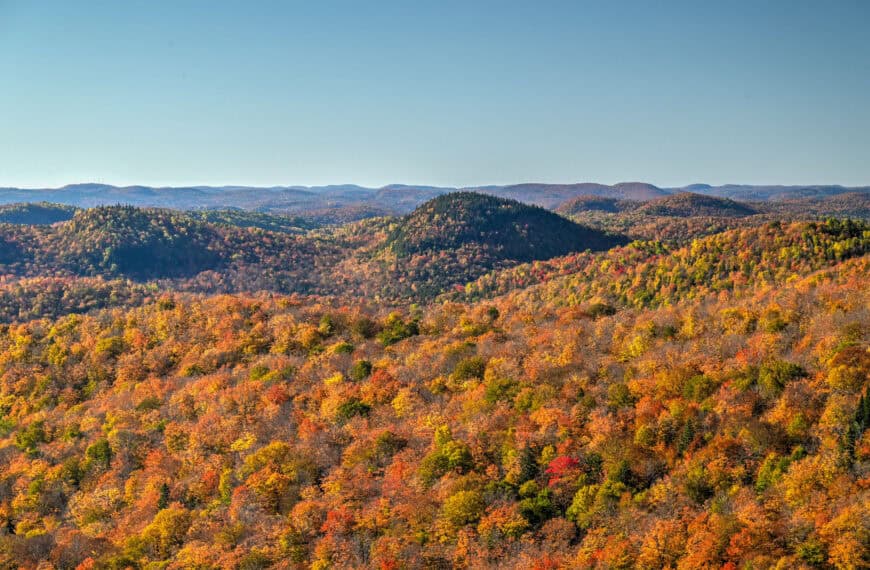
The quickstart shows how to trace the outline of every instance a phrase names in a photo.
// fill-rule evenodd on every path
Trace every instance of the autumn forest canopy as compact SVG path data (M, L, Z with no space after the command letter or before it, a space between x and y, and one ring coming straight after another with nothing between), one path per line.
M870 197L867 189L756 187L664 189L641 185L522 185L450 191L426 187L273 191L257 203L240 188L220 205L217 189L187 189L168 203L138 203L160 192L118 192L118 204L27 200L0 207L0 568L114 569L325 568L854 569L870 567Z

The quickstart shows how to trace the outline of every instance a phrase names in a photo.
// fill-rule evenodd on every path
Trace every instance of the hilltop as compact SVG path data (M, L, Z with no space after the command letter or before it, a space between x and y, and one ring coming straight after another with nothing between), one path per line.
M637 210L640 214L659 216L689 217L698 216L725 217L740 217L754 215L757 211L748 205L729 199L688 192L681 193L663 197L642 204Z
M141 282L170 279L173 287L212 292L247 291L266 289L285 292L306 292L315 290L321 272L313 271L314 265L335 263L340 248L315 236L300 236L301 229L269 231L254 227L241 227L232 224L280 224L276 220L266 217L234 216L230 213L203 213L203 219L215 218L217 224L205 221L197 215L164 209L146 209L129 206L106 206L80 210L69 220L48 226L22 226L0 225L0 272L9 279L51 276L68 278L95 277L134 279Z
M186 216L166 210L147 211L132 207L119 206L96 208L80 211L68 222L61 225L51 238L61 264L82 271L93 272L102 271L142 278L150 276L165 277L189 276L217 266L221 261L220 256L211 246L218 236L211 226L196 221Z
M827 196L820 196L796 199L788 199L767 205L767 209L781 214L798 213L805 215L848 217L866 219L870 219L870 192L848 192Z
M528 183L505 186L488 186L476 188L467 188L463 190L489 194L504 198L508 198L552 209L567 200L580 196L595 196L625 200L647 200L668 195L668 191L647 183L635 182L624 182L613 185L608 185L592 183L557 184Z
M616 213L636 208L639 204L639 202L592 195L583 195L565 201L556 208L556 212L566 216L572 216L587 212Z
M460 192L440 196L424 204L403 219L388 237L386 246L400 257L427 252L455 250L468 246L484 248L497 258L524 261L543 259L577 251L606 249L625 241L581 226L547 210L515 201L471 192Z
M555 211L568 216L581 216L586 213L602 213L609 214L630 213L641 216L678 217L684 218L693 217L745 217L759 212L749 205L729 199L689 192L680 192L642 201L620 199L589 195L573 198L559 205Z
M612 306L656 307L681 299L728 291L733 292L751 283L784 284L791 275L808 273L854 257L860 257L870 253L870 225L864 222L833 220L822 222L795 222L786 224L776 221L757 226L735 229L692 240L690 244L671 246L658 241L638 241L598 254L585 253L558 257L545 261L522 264L483 275L460 292L449 294L450 299L472 301L496 297L519 289L526 300L542 306L577 305L596 299ZM788 252L790 259L787 266L782 265L783 252Z
M38 203L17 203L0 206L0 223L6 223L30 225L49 225L54 223L71 219L77 209L70 206L45 202Z
M464 193L441 196L403 218L375 218L331 228L315 229L301 218L233 210L184 212L127 206L107 206L78 210L71 219L48 226L0 226L0 272L9 279L51 277L69 279L70 300L83 297L93 282L81 278L129 279L158 287L202 293L225 293L265 291L350 297L368 296L389 301L407 300L426 301L495 269L502 269L526 261L549 258L576 251L599 250L625 243L625 239L583 227L541 208L480 194ZM62 295L52 297L53 315L65 308L102 306L106 303L72 304ZM115 298L139 298L131 293ZM32 303L21 300L22 308Z

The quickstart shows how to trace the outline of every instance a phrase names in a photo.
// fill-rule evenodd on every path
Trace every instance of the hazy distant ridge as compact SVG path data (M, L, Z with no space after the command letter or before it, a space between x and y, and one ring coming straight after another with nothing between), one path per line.
M737 200L770 201L831 196L850 192L869 193L870 186L848 188L837 185L780 186L770 185L721 185L694 184L679 188L662 188L644 182L629 182L610 185L586 182L566 184L527 183L458 188L417 185L392 184L379 188L369 188L351 184L316 186L285 186L263 187L235 186L184 186L180 187L118 186L93 183L74 184L52 189L0 188L0 204L28 202L49 202L84 207L112 204L123 204L184 209L213 208L235 208L264 211L297 212L356 207L363 211L402 214L439 195L460 190L469 190L551 208L578 196L597 196L616 199L644 201L685 191Z

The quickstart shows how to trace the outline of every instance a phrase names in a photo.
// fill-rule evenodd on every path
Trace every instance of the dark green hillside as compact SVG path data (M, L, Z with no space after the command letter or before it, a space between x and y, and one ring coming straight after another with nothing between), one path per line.
M285 218L234 213L215 214L216 223L200 221L198 214L159 209L144 209L131 206L111 206L81 210L69 221L48 226L0 224L0 275L8 279L47 277L60 278L102 277L107 280L128 279L139 281L173 280L172 284L151 284L198 292L269 291L334 294L342 293L359 279L350 271L343 280L332 271L339 261L354 255L360 242L368 243L373 238L363 224L339 230L316 233L301 230L269 231L255 226L239 227L247 222L258 222L271 226L280 225Z
M636 208L640 202L590 195L584 195L568 200L555 209L559 213L566 216L570 216L580 214L584 212L594 212L617 213Z
M403 219L387 239L387 247L400 256L459 249L468 246L479 246L487 249L496 258L523 261L543 259L578 251L606 249L625 242L620 238L583 227L547 210L515 201L469 192L460 192L440 196L424 204Z
M686 192L649 201L639 207L638 212L646 215L659 216L688 217L700 216L723 217L742 217L759 213L748 205L726 198L721 198Z
M95 207L78 213L70 221L65 223L51 237L51 249L56 252L60 264L78 273L89 274L101 273L126 275L134 278L179 277L189 276L217 266L222 260L212 246L219 236L212 227L184 215L166 210L145 210L127 206Z
M0 223L7 223L29 225L46 225L71 219L76 211L75 207L59 204L54 204L46 202L38 203L19 203L0 206Z

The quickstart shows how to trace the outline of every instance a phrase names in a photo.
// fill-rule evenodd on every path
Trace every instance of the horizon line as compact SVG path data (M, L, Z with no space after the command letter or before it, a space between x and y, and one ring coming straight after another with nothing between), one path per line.
M351 186L367 190L379 190L395 186L414 188L433 188L449 190L470 190L494 187L506 187L526 185L557 186L573 186L585 184L592 184L610 187L629 184L642 184L661 189L685 189L695 186L704 186L712 188L731 187L770 187L793 188L826 187L838 187L850 189L870 188L870 184L849 185L838 183L794 183L790 184L776 183L737 183L733 182L714 184L703 182L696 182L679 185L660 185L640 180L619 181L614 183L598 182L589 180L573 182L545 182L529 181L502 183L493 183L469 185L445 185L430 183L412 183L396 182L380 185L368 185L351 182L316 184L246 184L242 183L204 184L145 184L141 183L121 184L92 181L69 182L60 186L11 186L3 185L0 190L43 191L61 191L77 186L105 186L120 189L141 187L159 190L168 190L186 188L199 188L222 189L233 188L256 189L306 189Z

